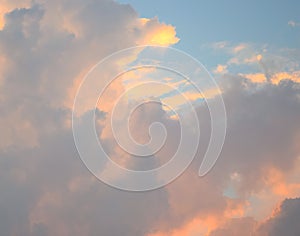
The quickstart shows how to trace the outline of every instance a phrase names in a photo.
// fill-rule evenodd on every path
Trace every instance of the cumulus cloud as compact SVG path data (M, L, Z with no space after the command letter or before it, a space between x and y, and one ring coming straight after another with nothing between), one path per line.
M226 232L230 235L240 235L232 233L237 231L236 227L247 229L254 227L256 219L243 218L251 215L250 209L256 205L255 201L249 202L252 196L258 195L263 197L263 190L273 191L272 196L281 196L272 200L274 205L277 201L292 194L292 190L285 192L278 191L276 185L284 185L284 179L280 176L275 181L274 169L284 176L291 172L298 165L299 149L298 141L300 131L295 125L300 116L299 109L299 84L289 81L282 82L278 85L266 84L262 86L239 77L232 77L226 79L223 97L227 108L228 123L227 140L224 145L222 155L214 169L203 179L197 179L196 170L198 166L197 160L190 170L185 173L174 182L167 187L172 214L168 219L166 224L172 223L171 229L166 229L156 235L175 235L178 230L184 235L194 235L186 233L190 230L188 226L191 221L203 220L208 216L212 217L217 224L209 224L202 226L207 229L206 233L217 230L214 235L222 235ZM222 230L222 226L217 231L218 225L221 226L234 215L243 219L233 221L233 229ZM205 118L205 107L199 107L199 114ZM231 186L236 194L230 193L226 194L224 190ZM204 119L201 127L209 127L209 119ZM209 137L205 128L202 131L202 136ZM197 157L201 159L201 150L202 144ZM299 188L294 186L298 195ZM250 223L246 228L241 225ZM203 143L208 143L204 138ZM262 214L269 214L267 211ZM286 125L281 126L282 122ZM231 176L239 176L234 178Z
M199 179L197 172L210 136L210 120L208 107L201 103L197 108L201 129L201 143L196 158L188 170L175 181L165 187L152 192L134 193L116 190L96 180L81 163L73 139L70 122L72 103L83 76L99 60L117 50L141 44L171 45L179 41L174 27L160 22L156 19L140 19L132 7L107 0L95 1L44 1L40 0L34 2L2 1L4 20L0 36L0 77L0 114L0 184L2 192L0 199L0 225L1 235L150 235L191 235L196 234L227 235L240 235L241 230L263 232L284 232L287 228L291 234L299 231L292 218L297 219L299 199L285 201L277 214L273 216L264 224L251 215L251 209L255 208L255 202L251 202L254 196L263 198L262 190L269 189L276 198L274 204L290 196L300 194L297 177L292 181L290 174L298 168L300 151L298 142L300 135L299 123L300 117L300 90L296 64L292 62L287 63L286 57L268 57L263 54L253 53L248 44L232 45L230 52L240 55L238 62L249 64L263 63L263 75L279 78L273 83L266 79L261 84L249 77L250 73L228 74L218 81L221 86L228 116L228 132L221 158L212 171L205 177ZM161 121L166 127L169 134L166 145L153 159L138 166L131 166L132 162L126 162L130 167L148 168L164 162L172 156L178 145L178 121L166 115L166 110L162 106L149 104L136 111L132 118L133 127L132 131L134 138L146 143L148 136L147 128L154 121ZM122 165L122 158L131 158L119 150L107 128L107 120L113 100L112 94L123 92L124 86L120 83L115 83L104 101L98 108L97 128L108 152ZM219 65L217 72L230 72L230 65ZM224 50L228 44L223 42L215 46ZM107 68L107 74L100 76L108 76L116 68ZM194 101L196 95L187 93ZM289 51L297 59L298 53ZM93 86L102 86L101 80ZM82 114L89 115L88 111L83 109ZM212 94L208 99L215 99ZM133 58L125 58L130 62Z
M170 25L164 24L159 23L158 19L156 18L151 19L143 18L142 17L141 22L144 27L146 32L146 36L141 42L141 43L146 44L159 45L164 46L168 46L176 43L180 40L176 36L176 32L174 27Z
M46 2L40 1L27 8L22 8L23 4L14 6L19 7L5 14L5 25L0 34L0 43L1 57L7 66L1 75L1 100L3 115L1 121L3 127L10 127L3 135L4 139L0 146L17 145L17 139L20 145L35 146L40 132L49 132L56 129L52 119L57 119L50 114L43 115L52 108L52 113L72 108L75 93L84 74L98 61L111 53L124 48L137 45L141 40L144 44L152 42L147 40L150 34L154 37L156 33L160 34L161 28L166 27L172 31L172 26L167 26L159 23L156 18L149 29L141 23L135 11L128 5L122 5L109 1L88 1L83 4L79 1L58 1ZM15 121L21 125L15 127L4 123L12 120L12 116L22 117L21 121ZM170 44L175 41L176 36L172 34L168 38ZM30 138L21 137L24 131L29 134ZM34 120L39 119L39 123Z
M102 235L143 235L162 213L167 201L165 191L163 190L147 194L132 194L118 191L99 183L85 169L79 159L75 148L70 126L70 116L74 94L85 72L99 60L117 50L143 43L156 43L151 41L160 30L167 29L170 33L163 43L170 44L177 41L171 26L159 23L158 19L148 19L153 23L146 27L138 17L136 12L128 5L121 5L112 1L77 1L37 1L23 5L16 2L5 2L5 22L0 34L1 67L5 67L1 72L1 155L1 187L5 193L1 197L0 206L1 234L6 235L99 235L99 231ZM150 205L158 206L155 211L144 208Z

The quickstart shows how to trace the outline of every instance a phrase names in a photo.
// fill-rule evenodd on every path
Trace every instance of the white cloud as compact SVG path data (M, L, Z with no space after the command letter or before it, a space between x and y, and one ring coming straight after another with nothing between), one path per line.
M294 27L299 27L300 25L300 23L292 20L291 19L288 23L289 26Z

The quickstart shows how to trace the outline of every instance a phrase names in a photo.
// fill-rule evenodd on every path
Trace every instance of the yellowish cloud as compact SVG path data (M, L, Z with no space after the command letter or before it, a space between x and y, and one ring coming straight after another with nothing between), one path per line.
M165 24L166 23L159 23L157 19L157 18L152 19L142 18L140 20L141 25L147 30L145 37L144 37L137 42L140 44L149 44L154 45L167 46L175 44L179 41L179 39L176 35L176 31L174 26Z
M140 20L139 18L140 22L143 26L147 24L146 23L150 21L150 19L148 18L140 18Z
M0 29L3 29L5 23L4 16L5 14L8 10L9 9L5 6L0 6Z
M271 76L270 81L273 84L278 84L283 80L290 80L297 83L300 83L300 71L297 71L293 72L280 72L276 73ZM263 83L267 81L265 74L261 73L254 73L250 74L238 74L250 80L254 83Z
M251 82L256 83L263 83L267 81L267 80L264 74L262 73L253 73L251 74L239 74L242 76L250 80Z
M175 109L188 102L192 102L197 100L206 98L207 99L212 98L218 94L219 94L222 92L218 89L212 89L204 91L201 93L197 91L187 91L183 93L172 95L174 96L169 96L165 98L162 98L162 102L169 105L170 107L175 108Z
M222 65L220 63L214 71L217 75L218 74L227 73L227 65Z
M262 57L261 53L260 55L259 53L256 57L257 60L260 61L261 61Z
M282 80L283 80L287 79L295 82L300 83L300 71L296 71L291 73L285 72L281 72L274 74L271 78L271 80L273 84L277 84Z
M175 30L172 26L164 25L163 27L153 32L153 34L149 35L148 38L150 44L153 44L157 45L168 46L176 43L180 40L175 36L176 34Z

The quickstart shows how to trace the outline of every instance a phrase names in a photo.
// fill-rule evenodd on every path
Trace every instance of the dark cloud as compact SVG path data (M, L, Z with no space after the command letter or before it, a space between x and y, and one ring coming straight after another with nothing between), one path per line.
M287 199L283 201L280 207L275 214L275 216L273 217L264 224L262 225L258 231L258 235L264 235L277 236L282 235L295 236L300 234L299 218L300 216L300 198L295 198L297 199Z

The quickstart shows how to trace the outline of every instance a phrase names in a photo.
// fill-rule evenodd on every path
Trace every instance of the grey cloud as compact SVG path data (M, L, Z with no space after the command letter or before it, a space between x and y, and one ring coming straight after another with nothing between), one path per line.
M18 122L21 127L27 127L26 131L33 140L50 131L59 129L53 123L57 115L50 115L63 110L67 110L71 107L66 107L66 101L72 102L70 91L76 79L99 60L117 50L136 45L138 34L142 35L146 33L136 25L138 21L137 15L129 5L121 5L111 1L94 1L90 0L83 3L79 1L38 1L30 7L16 9L6 14L6 25L0 33L0 52L7 62L7 67L0 80L2 83L0 88L1 94L1 110L2 116L0 122L3 127L8 126L7 120L17 119L13 116L23 117ZM35 146L36 142L28 143L20 133L22 129L10 125L10 129L3 134L7 138L0 146L8 146L14 143L23 146ZM83 29L79 36L65 28L64 22Z
M164 212L167 207L166 192L162 190L155 192L135 195L110 188L92 177L78 157L70 128L66 123L70 121L71 110L64 106L64 101L76 77L85 69L116 50L135 45L137 35L146 33L134 25L138 20L137 15L131 7L111 1L37 1L31 7L16 9L6 15L6 25L0 33L0 51L8 62L9 66L1 79L1 130L7 127L6 132L1 134L1 141L7 141L0 153L0 184L2 191L0 199L0 225L1 235L144 235ZM84 30L78 35L63 28L63 19L70 16L71 23ZM27 145L25 140L38 139L38 144ZM37 138L26 129L20 129L24 126L35 130Z
M257 223L255 220L250 217L247 217L243 218L238 218L230 220L225 226L219 229L213 231L209 236L238 236L242 235L247 236L253 236Z
M233 183L237 194L235 202L247 200L249 196L269 187L265 180L270 168L276 168L284 173L288 173L293 170L300 152L298 142L300 131L296 124L300 117L299 84L289 81L282 81L278 86L270 84L259 85L239 77L225 77L223 87L225 104L227 109L228 127L226 140L220 157L213 169L203 178L197 177L197 172L209 138L209 117L208 112L204 106L199 107L199 113L202 137L198 154L194 161L188 170L174 182L167 186L172 213L168 220L166 228L178 227L196 217L204 218L210 213L217 215L223 214L228 206L227 199L224 195L224 190L232 181L230 176L234 173L239 173L239 181ZM234 224L238 225L243 222L253 221L245 219Z
M300 228L298 223L300 214L300 198L294 199L287 199L282 202L280 207L275 214L275 215L265 222L260 222L250 217L233 219L229 221L222 227L218 229L213 231L209 236L237 236L241 235L258 236L283 236L281 235L294 236L299 235L300 231Z
M287 199L283 201L280 207L278 212L276 213L274 217L267 221L267 223L263 224L258 231L259 233L257 234L261 235L280 236L280 235L295 236L300 234L299 218L300 216L300 198L295 198L297 199Z
M266 175L267 168L271 166L283 171L288 171L293 168L293 164L296 161L300 151L296 141L298 139L300 130L297 125L297 121L300 117L299 90L299 84L288 81L282 81L278 86L267 83L262 85L258 84L254 84L241 78L227 77L231 82L226 81L226 91L224 96L228 117L228 129L227 136L222 155L215 169L216 175L224 173L230 173L237 172L242 174L242 180L239 187L242 193L254 191L263 187L262 177Z

